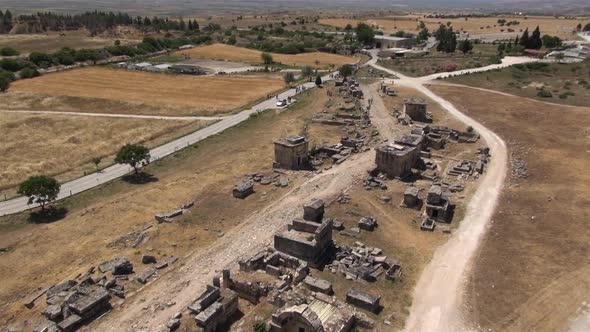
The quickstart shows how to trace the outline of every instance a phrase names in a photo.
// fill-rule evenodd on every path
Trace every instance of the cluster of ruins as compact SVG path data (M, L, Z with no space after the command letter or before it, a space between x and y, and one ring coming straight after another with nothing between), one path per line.
M113 296L124 300L127 288L132 288L132 276L139 285L145 284L156 276L158 271L163 269L176 262L177 258L171 258L159 263L153 255L142 255L142 263L147 266L140 272L135 272L133 263L127 257L117 257L90 268L84 274L80 274L75 278L66 280L43 290L36 295L24 305L29 309L33 308L41 297L45 296L47 307L41 312L46 319L34 330L48 332L66 332L75 331L112 310L111 300Z
M285 230L274 235L274 245L239 261L239 271L234 275L226 268L212 282L187 308L194 318L197 331L214 331L231 322L238 309L238 297L256 305L263 299L277 308L268 322L262 322L272 331L350 331L355 326L370 327L374 324L363 311L376 313L381 310L380 297L354 288L341 295L346 301L336 299L333 285L329 282L313 275L313 271L326 269L347 279L364 283L373 282L382 277L393 281L401 275L401 266L397 261L386 256L380 248L366 246L358 241L354 247L336 244L332 238L332 231L335 226L335 220L325 217L325 202L316 198L303 206L303 216L292 221ZM180 322L179 317L173 317L168 324L170 330L178 329ZM271 276L274 281L255 280L261 272ZM365 217L358 223L376 223L375 218ZM343 229L341 222L337 227Z

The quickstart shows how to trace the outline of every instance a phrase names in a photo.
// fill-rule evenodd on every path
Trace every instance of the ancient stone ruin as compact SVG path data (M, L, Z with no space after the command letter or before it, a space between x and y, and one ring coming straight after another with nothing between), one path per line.
M406 135L399 139L392 144L387 144L376 148L376 158L375 162L377 166L377 171L385 174L391 178L402 178L410 174L412 168L416 167L420 159L420 153L423 140L421 136L415 135Z
M332 220L328 219L320 224L312 222L294 220L287 231L279 234L275 234L274 239L274 248L279 251L292 256L303 260L314 266L318 266L322 264L333 246L332 235Z
M243 181L237 185L233 188L232 193L233 197L240 199L244 199L250 195L254 193L254 182L250 180L245 180L247 181Z
M427 104L425 100L414 98L409 98L404 100L404 113L408 116L414 121L425 122L432 122L432 116L430 112L427 112Z
M276 168L291 170L300 170L308 167L309 159L309 142L305 137L299 136L289 136L291 137L282 138L274 142L275 156L275 160L273 166Z
M227 288L220 288L216 286L208 285L206 290L188 307L189 311L194 315L198 331L207 332L217 331L222 325L226 323L235 315L238 310L238 295L233 291Z

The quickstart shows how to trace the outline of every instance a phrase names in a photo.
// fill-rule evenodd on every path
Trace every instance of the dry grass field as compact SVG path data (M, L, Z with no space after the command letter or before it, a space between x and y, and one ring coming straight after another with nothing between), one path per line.
M104 157L101 167L112 163L113 156L124 143L141 143L151 147L165 140L186 132L195 130L208 124L205 120L192 122L181 121L109 118L57 115L41 115L10 113L0 113L0 132L2 132L2 141L0 145L0 182L0 191L15 186L29 176L42 173L57 176L62 181L81 174L85 171L94 171L95 167L91 160L95 157Z
M590 71L590 61L579 63L561 64L557 63L543 64L527 64L517 65L489 72L471 74L448 78L444 81L458 84L494 90L547 102L577 106L590 107L590 83L588 79ZM548 94L539 93L543 90Z
M518 97L509 97L462 87L432 86L433 91L452 102L462 111L478 120L503 138L508 145L512 160L523 159L528 169L528 178L523 179L508 175L507 182L492 223L479 251L468 285L467 301L473 323L483 330L502 331L567 331L569 320L586 301L590 288L590 262L588 251L590 232L587 226L590 188L588 149L590 145L590 116L587 108L562 107L544 104ZM467 91L470 97L465 99Z
M519 34L528 27L530 33L539 25L542 34L556 35L564 39L571 39L577 37L571 33L579 23L585 24L587 20L581 19L572 19L538 16L525 17L521 16L504 16L477 18L444 19L440 18L425 18L421 16L411 15L406 16L397 16L360 20L341 18L320 19L319 22L323 24L343 28L348 24L354 26L361 21L378 27L388 34L403 30L409 32L418 32L418 22L423 21L427 27L431 32L436 30L441 24L445 24L451 22L455 30L467 32L474 35L481 34L494 34L501 33L503 29L513 28ZM509 22L514 21L521 22L517 25L506 27L500 27L497 23L498 19L504 19Z
M58 97L61 96L90 98L137 103L144 105L170 106L179 108L178 113L169 115L214 115L222 113L228 113L284 88L284 83L280 78L271 79L252 76L244 77L231 77L187 76L152 73L119 69L92 67L45 75L34 79L15 81L10 90L16 92L25 92ZM84 108L77 110L83 112ZM104 112L110 112L107 108Z
M88 31L70 31L60 36L60 33L35 34L22 34L10 35L6 34L0 35L0 48L5 47L11 47L19 51L23 54L27 54L34 51L51 53L59 50L64 47L75 48L100 48L113 45L115 38L99 37L89 37ZM122 38L120 40L123 44L136 43L140 41L136 40L130 40Z
M194 58L206 58L216 60L221 60L243 62L254 64L262 64L261 56L262 52L255 50L239 47L223 44L213 44L211 45L202 46L187 50L178 51L177 54L188 54ZM358 63L359 59L355 57L351 57L329 53L315 52L313 53L305 53L293 55L272 53L273 59L276 62L291 66L302 66L306 65L319 68L326 68L332 65L337 67L344 64Z

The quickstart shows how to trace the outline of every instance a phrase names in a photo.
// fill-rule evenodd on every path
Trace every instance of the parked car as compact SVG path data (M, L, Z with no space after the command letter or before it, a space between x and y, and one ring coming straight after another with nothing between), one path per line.
M282 107L287 106L287 100L283 99L278 101L277 101L276 105L279 107Z

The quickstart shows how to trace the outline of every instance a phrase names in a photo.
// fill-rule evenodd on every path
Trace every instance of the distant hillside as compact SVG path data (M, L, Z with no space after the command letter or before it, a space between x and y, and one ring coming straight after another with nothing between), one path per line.
M578 9L589 9L587 0L454 0L326 0L322 1L310 0L140 0L26 0L2 0L2 7L13 9L21 13L45 10L68 12L82 12L88 10L123 11L136 15L172 15L223 12L242 13L246 11L275 11L291 9L332 9L369 10L453 10L490 12L495 11L529 11L553 14L554 13L568 12L580 14Z

